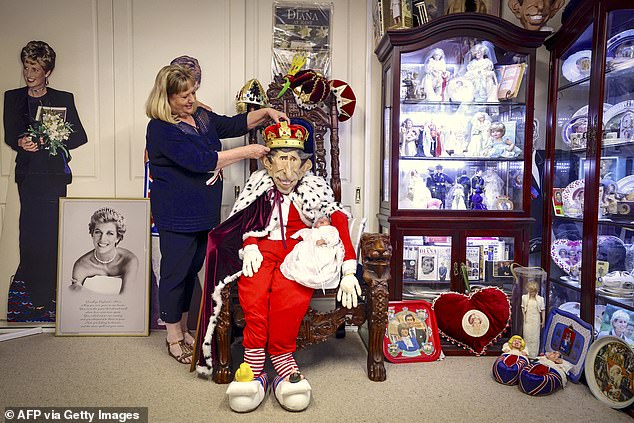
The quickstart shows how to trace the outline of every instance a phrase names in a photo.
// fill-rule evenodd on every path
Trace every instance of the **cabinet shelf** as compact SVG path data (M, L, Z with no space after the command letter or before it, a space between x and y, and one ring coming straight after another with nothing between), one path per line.
M437 157L415 156L405 156L400 158L400 160L405 161L431 161L435 163L448 161L449 162L516 162L521 163L524 161L524 157L505 158L503 157L496 158L486 157L458 157L454 156L444 157Z
M619 66L616 66L611 69L606 70L604 77L607 85L611 82L630 77L634 77L634 61L630 61ZM562 85L558 88L558 92L562 92L570 89L576 87L582 87L587 90L586 86L590 83L591 76L587 76L576 81L568 83Z

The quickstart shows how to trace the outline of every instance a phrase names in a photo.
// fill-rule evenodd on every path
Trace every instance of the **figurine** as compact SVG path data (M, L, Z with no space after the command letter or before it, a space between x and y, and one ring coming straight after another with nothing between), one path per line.
M502 349L503 353L495 362L493 366L493 375L496 381L505 385L513 385L517 384L521 371L529 364L528 355L525 349L525 341L519 335L514 335L503 345Z
M486 2L483 0L468 1L466 0L450 0L448 4L447 10L447 14L467 12L487 13L491 13L487 8Z
M537 282L529 282L527 285L527 293L522 296L521 305L523 316L523 333L529 358L536 358L539 352L541 331L544 326L545 320L545 305L544 298L538 294L539 286Z
M413 123L411 119L407 118L401 125L400 131L401 139L400 145L401 149L400 153L401 157L411 157L417 155L417 141L420 135L420 129L413 126Z
M416 72L406 72L405 76L403 79L403 85L406 90L405 95L405 99L420 99L420 90L418 78L419 74Z
M481 157L488 148L489 140L489 129L491 125L491 120L487 113L483 112L476 112L471 120L471 134L467 150L467 156L472 157Z
M431 177L427 181L427 185L430 191L433 198L440 200L441 204L445 205L445 199L448 187L449 186L453 185L453 179L444 173L443 166L439 164L435 166L435 170Z
M431 101L445 101L445 92L447 83L450 76L445 61L445 54L443 50L439 48L435 48L431 53L426 62L426 73L422 80L423 90L426 100Z
M492 210L497 210L497 201L499 196L502 195L502 190L504 185L503 181L493 168L488 168L485 173L483 177L484 185L484 197L483 202L487 209Z
M544 356L540 356L537 362L529 365L524 368L520 374L520 379L519 388L525 393L536 396L549 395L559 389L564 388L567 383L568 373L572 368L572 364L562 359L561 354L557 351L548 351Z
M432 124L429 128L430 146L430 155L433 157L439 157L443 154L442 139L442 134L440 130L436 126Z
M429 204L432 199L431 193L427 186L429 177L428 176L422 177L416 170L412 170L409 175L409 180L407 186L407 197L399 203L400 207L404 209L425 209L429 208Z
M549 19L555 15L564 4L566 0L508 0L508 6L515 16L520 22L525 29L532 30L548 30L552 31L552 28L543 26Z
M498 102L497 90L498 88L498 83L493 64L487 47L483 43L478 43L469 52L470 59L464 76L472 82L475 90L474 99L477 102Z
M446 208L454 210L466 210L464 186L457 181L454 186L450 190L448 194L448 204L446 204Z
M491 124L489 129L490 135L490 145L484 155L487 157L496 158L500 157L509 158L515 158L521 156L522 150L516 146L515 142L508 137L504 137L506 130L505 125L501 122L496 122Z
M471 209L476 210L487 210L487 207L483 204L482 189L478 186L475 190L474 194L471 195L469 200L471 207Z
M484 179L482 175L482 170L478 169L479 170L476 170L470 181L470 185L471 190L475 191L477 189L475 188L480 188L482 192L484 189Z

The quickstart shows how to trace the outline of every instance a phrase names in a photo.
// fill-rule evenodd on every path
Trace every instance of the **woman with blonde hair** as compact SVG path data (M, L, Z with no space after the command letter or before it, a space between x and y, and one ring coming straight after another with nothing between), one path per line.
M267 147L257 144L250 144L226 150L222 149L221 139L241 136L269 119L279 124L280 119L289 120L285 114L268 107L231 117L223 116L197 106L195 78L188 68L177 65L170 65L162 68L157 74L154 85L146 104L146 114L151 119L147 127L146 144L153 181L151 199L152 216L159 233L161 254L159 297L161 319L166 323L167 333L166 342L169 355L181 363L190 364L194 339L187 330L187 317L196 277L204 262L208 231L219 223L222 197L222 168L245 159L259 159L269 151Z

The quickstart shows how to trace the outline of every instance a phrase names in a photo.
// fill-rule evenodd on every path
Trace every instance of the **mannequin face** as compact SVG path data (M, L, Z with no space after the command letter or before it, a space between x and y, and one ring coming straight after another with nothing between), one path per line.
M273 151L272 154L263 158L263 164L268 173L272 178L278 190L283 194L290 194L293 190L299 181L311 168L312 164L310 160L306 160L302 163L299 150L283 151Z
M509 0L508 5L516 17L521 23L524 28L531 30L539 30L551 17L555 15L564 4L564 0Z

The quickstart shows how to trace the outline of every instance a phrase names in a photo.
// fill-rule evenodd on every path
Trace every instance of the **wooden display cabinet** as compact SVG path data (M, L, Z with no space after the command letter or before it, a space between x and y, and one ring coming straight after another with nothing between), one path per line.
M584 320L595 327L595 335L605 329L603 315L607 308L610 314L617 309L623 309L634 318L634 281L629 274L634 268L634 208L630 211L634 194L634 7L630 1L586 1L546 45L551 52L551 66L545 172L545 196L558 200L547 202L545 213L543 262L548 273L549 308L559 307L577 314Z
M512 261L526 266L528 261L529 227L534 221L530 216L535 62L536 48L542 44L547 33L524 30L498 17L482 14L465 13L441 17L415 29L400 31L387 31L375 51L382 65L382 167L379 222L382 232L389 233L393 248L391 300L432 300L444 291L465 292L460 270L462 263L467 266L471 287L496 285L510 295L514 283L507 269ZM518 322L519 304L513 301L513 332ZM467 353L444 344L445 353Z

